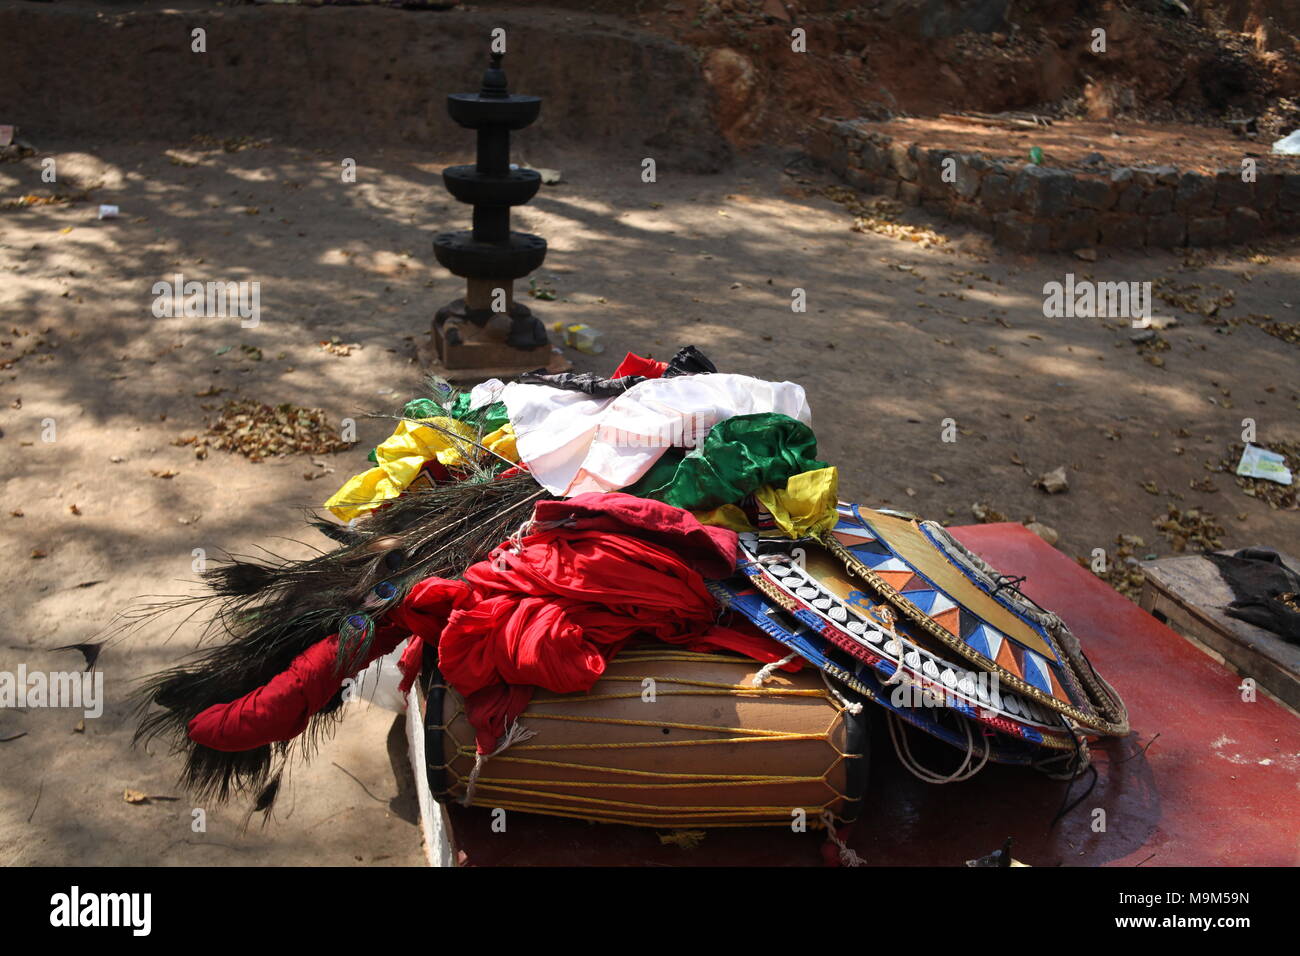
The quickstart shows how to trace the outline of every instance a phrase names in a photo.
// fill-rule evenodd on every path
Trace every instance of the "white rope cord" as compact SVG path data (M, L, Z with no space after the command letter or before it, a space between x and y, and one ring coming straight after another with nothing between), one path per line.
M841 864L846 867L858 867L866 865L866 861L862 858L841 839L836 831L834 818L828 810L822 810L821 819L826 829L827 839L837 847Z
M991 748L986 740L981 758L977 764L971 765L971 761L974 755L974 738L969 721L962 720L967 740L965 757L957 769L948 775L942 775L922 766L911 753L906 736L906 729L898 716L891 713L887 715L890 735L900 762L906 769L923 782L939 785L963 781L971 778L981 771L988 761Z
M906 678L903 668L912 666L906 659L909 650L916 652L919 660L921 656L920 648L914 643L906 639L903 635L884 627L877 627L879 631L898 643L899 649L896 670L889 678L882 682L882 686L890 686L904 682ZM882 648L888 653L888 648ZM920 670L919 663L916 670Z
M570 526L576 522L572 516L561 519L542 522L537 522L531 516L524 520L496 551L495 569L499 571L507 570L504 553L521 554L523 549L523 539L526 535L549 530L559 527Z
M819 669L820 675L828 691L840 704L844 710L856 717L862 713L863 707L860 702L852 702L848 700L832 685L826 672Z
M755 687L762 687L773 675L775 671L794 661L799 655L795 651L785 657L777 661L771 662L763 666L754 676L751 680L751 685Z
M517 720L499 743L495 750L486 755L476 754L473 768L467 780L465 793L460 802L462 806L470 806L474 797L477 783L482 770L488 760L500 754L512 745L534 737L537 732L524 728Z

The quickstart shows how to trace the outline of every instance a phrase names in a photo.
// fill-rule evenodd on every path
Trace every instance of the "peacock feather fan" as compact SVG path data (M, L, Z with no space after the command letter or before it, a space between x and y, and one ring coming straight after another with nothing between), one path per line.
M368 652L376 624L386 609L402 600L416 583L429 577L455 578L484 557L531 515L533 503L548 496L527 474L496 480L478 478L408 492L345 527L318 516L311 522L341 544L336 549L302 560L254 560L234 557L203 574L208 595L153 605L150 615L197 602L212 606L203 648L189 661L148 678L136 693L139 719L135 742L168 738L186 757L181 783L201 797L224 800L236 793L263 790L280 778L272 766L289 760L295 746L305 758L341 714L342 693L311 719L306 732L296 740L236 753L219 752L192 742L185 733L190 720L212 705L230 702L266 684L312 645L334 633L341 634L338 665L341 676L355 671Z

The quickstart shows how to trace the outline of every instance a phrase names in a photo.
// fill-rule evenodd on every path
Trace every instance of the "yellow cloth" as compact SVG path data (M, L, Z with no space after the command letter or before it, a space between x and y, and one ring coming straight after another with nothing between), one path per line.
M785 490L768 485L760 487L755 494L761 504L771 513L778 528L786 535L793 538L809 536L833 527L836 521L836 507L838 488L838 473L835 466L797 474L789 478ZM733 504L727 504L715 509L693 513L702 524L725 527L738 532L756 531L741 508Z
M516 445L516 436L512 424L508 423L482 438L481 444L491 451L517 464L520 460Z
M399 422L393 434L375 449L377 466L350 479L325 503L325 507L342 520L347 521L375 509L386 501L399 496L417 476L427 460L435 459L444 466L458 466L477 455L477 449L469 442L459 440L446 432L469 439L476 439L476 430L464 423L448 417L434 417L417 421L404 420ZM518 460L513 429L507 424L484 438L481 443L513 461ZM441 428L430 427L428 422Z
M727 504L707 511L696 511L692 513L701 524L726 528L738 532L755 531L742 509L733 504Z

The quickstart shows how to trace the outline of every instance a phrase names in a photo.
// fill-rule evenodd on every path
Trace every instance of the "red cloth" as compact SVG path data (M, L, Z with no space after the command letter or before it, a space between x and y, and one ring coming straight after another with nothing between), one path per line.
M630 375L639 375L648 378L661 378L668 367L667 363L639 356L629 351L610 377L614 379Z
M633 536L671 550L702 576L708 578L725 578L735 571L738 558L738 535L727 528L702 525L690 511L653 500L619 492L609 493L591 492L560 500L544 500L535 504L533 518L535 525L554 525L562 520L566 531L602 531Z
M535 685L557 693L586 691L600 678L609 659L633 636L647 636L696 650L732 650L766 663L786 657L786 649L748 624L742 631L716 624L717 605L704 584L704 577L723 577L734 571L738 539L730 530L702 526L687 510L621 493L595 494L537 504L534 514L536 532L523 538L517 553L508 542L467 570L462 581L428 578L416 585L401 605L388 611L368 659L390 652L408 632L413 636L400 661L406 690L420 670L425 642L435 642L443 675L466 700L466 714L476 730L479 753L489 753L531 699ZM248 750L274 740L291 740L338 689L343 678L336 669L337 636L330 636L299 656L287 672L235 702L210 707L189 723L190 738L218 750ZM797 671L798 661L784 666Z
M407 632L397 627L384 626L378 628L369 654L348 673L342 673L337 669L338 637L334 635L320 641L294 659L289 668L258 689L232 702L209 707L192 719L187 728L189 737L196 742L216 750L230 752L251 750L271 742L292 740L306 729L309 718L323 707L340 689L345 678L354 675L372 660L392 651L406 638Z
M542 529L523 538L518 553L505 545L468 570L460 583L433 578L420 583L388 620L409 628L416 636L404 657L408 674L420 658L420 640L438 641L439 668L448 681L466 700L466 715L476 730L479 753L489 753L530 699L534 685L558 693L586 691L601 677L607 662L629 638L639 634L698 650L735 650L767 663L785 657L784 647L754 629L742 631L716 624L717 604L704 585L704 577L725 577L735 569L737 542L735 532L701 525L688 511L622 493L594 493L537 504L533 519Z

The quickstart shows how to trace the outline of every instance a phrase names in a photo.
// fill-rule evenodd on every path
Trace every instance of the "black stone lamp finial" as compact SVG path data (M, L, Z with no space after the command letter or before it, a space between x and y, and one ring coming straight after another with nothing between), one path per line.
M542 237L510 230L510 208L527 203L540 188L540 175L534 170L510 168L510 132L530 126L540 114L541 97L509 93L501 53L492 51L479 93L451 93L447 100L449 114L460 126L477 131L476 163L449 167L443 170L444 185L456 199L473 207L471 230L440 233L433 239L436 260L454 274L467 279L467 295L439 311L434 328L445 328L444 340L454 345L469 334L464 322L484 330L496 315L509 316L508 345L515 349L535 349L549 344L543 324L523 305L513 301L513 283L542 265L548 246Z
M484 74L479 96L489 98L506 98L508 94L507 78L502 65L503 53L494 51L490 55L490 63Z

